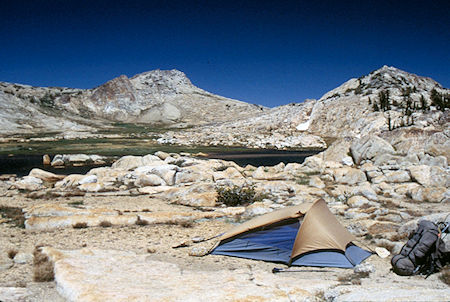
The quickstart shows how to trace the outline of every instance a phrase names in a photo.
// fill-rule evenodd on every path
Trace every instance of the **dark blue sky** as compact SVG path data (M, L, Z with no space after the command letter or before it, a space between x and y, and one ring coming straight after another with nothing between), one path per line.
M200 1L112 1L54 0L42 1L0 0L0 81L14 82L40 86L63 86L81 88L92 88L122 74L129 76L153 69L178 69L186 73L194 84L213 93L253 103L272 106L302 101L307 98L317 98L350 78L363 75L386 64L417 74L431 77L446 87L450 87L450 1L297 1L228 1L222 0Z

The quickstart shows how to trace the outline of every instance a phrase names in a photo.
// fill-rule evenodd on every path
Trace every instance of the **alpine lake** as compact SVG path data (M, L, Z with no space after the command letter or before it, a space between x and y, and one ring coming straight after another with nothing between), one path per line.
M42 158L44 154L48 154L52 159L55 154L95 154L107 157L106 165L110 165L113 161L122 156L129 155L141 156L161 151L169 153L181 153L185 152L199 157L220 159L232 161L243 167L247 165L260 166L272 166L281 162L288 163L302 163L306 157L316 154L323 150L317 149L292 149L286 150L264 149L255 149L238 146L196 146L162 145L157 142L157 134L170 129L160 128L152 128L144 126L138 126L127 124L115 124L113 128L100 132L98 137L66 139L56 139L56 133L50 133L16 136L4 139L0 146L0 174L15 174L19 176L27 175L32 168L38 168L55 173L64 174L85 173L98 165L71 166L60 168L55 168L48 165L44 166Z

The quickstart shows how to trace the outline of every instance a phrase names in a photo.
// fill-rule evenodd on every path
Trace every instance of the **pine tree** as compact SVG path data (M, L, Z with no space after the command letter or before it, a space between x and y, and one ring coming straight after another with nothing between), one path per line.
M373 110L375 111L379 111L380 110L379 107L375 101L373 104Z
M380 102L380 107L383 111L390 110L391 108L390 102L389 99L389 90L385 91L380 91L378 95Z
M448 94L444 95L441 94L434 89L431 92L431 104L437 107L438 110L445 111L445 109L450 108L450 97Z
M424 112L425 111L428 109L427 103L423 95L421 95L420 102L421 108Z
M392 127L392 121L391 116L389 113L387 117L387 122L389 131L391 131L395 128Z

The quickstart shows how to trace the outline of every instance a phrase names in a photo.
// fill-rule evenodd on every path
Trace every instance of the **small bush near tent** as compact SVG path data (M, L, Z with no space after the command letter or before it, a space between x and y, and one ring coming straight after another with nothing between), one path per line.
M231 187L217 187L216 190L218 194L217 197L217 203L224 204L228 206L234 206L247 205L259 201L263 200L267 195L255 193L256 192L253 186L239 186L235 185Z

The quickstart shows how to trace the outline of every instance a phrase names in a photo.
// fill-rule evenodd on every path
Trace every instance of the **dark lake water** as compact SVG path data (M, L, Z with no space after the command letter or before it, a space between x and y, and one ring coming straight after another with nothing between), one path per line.
M243 167L249 164L257 167L260 166L271 166L276 165L282 162L286 164L289 163L303 163L306 157L319 153L319 151L289 151L267 150L263 150L259 151L239 152L214 153L210 154L207 158L213 158L226 160L233 161L239 165Z
M85 174L91 169L95 167L103 166L105 165L93 165L79 166L59 168L55 168L48 165L43 165L43 155L24 155L10 156L0 155L0 174L16 174L20 176L28 175L32 168L37 168L41 168L40 169L58 174Z
M246 152L234 152L212 153L208 154L208 158L223 159L223 160L232 161L243 167L249 164L255 166L272 166L281 162L288 163L302 163L306 157L316 154L320 151L288 151L264 150L252 151L254 150ZM0 174L15 174L19 176L28 175L31 169L38 168L51 172L59 174L84 174L94 167L105 166L103 165L91 165L60 168L54 168L47 165L43 165L42 161L43 155L16 155L14 156L0 155Z

